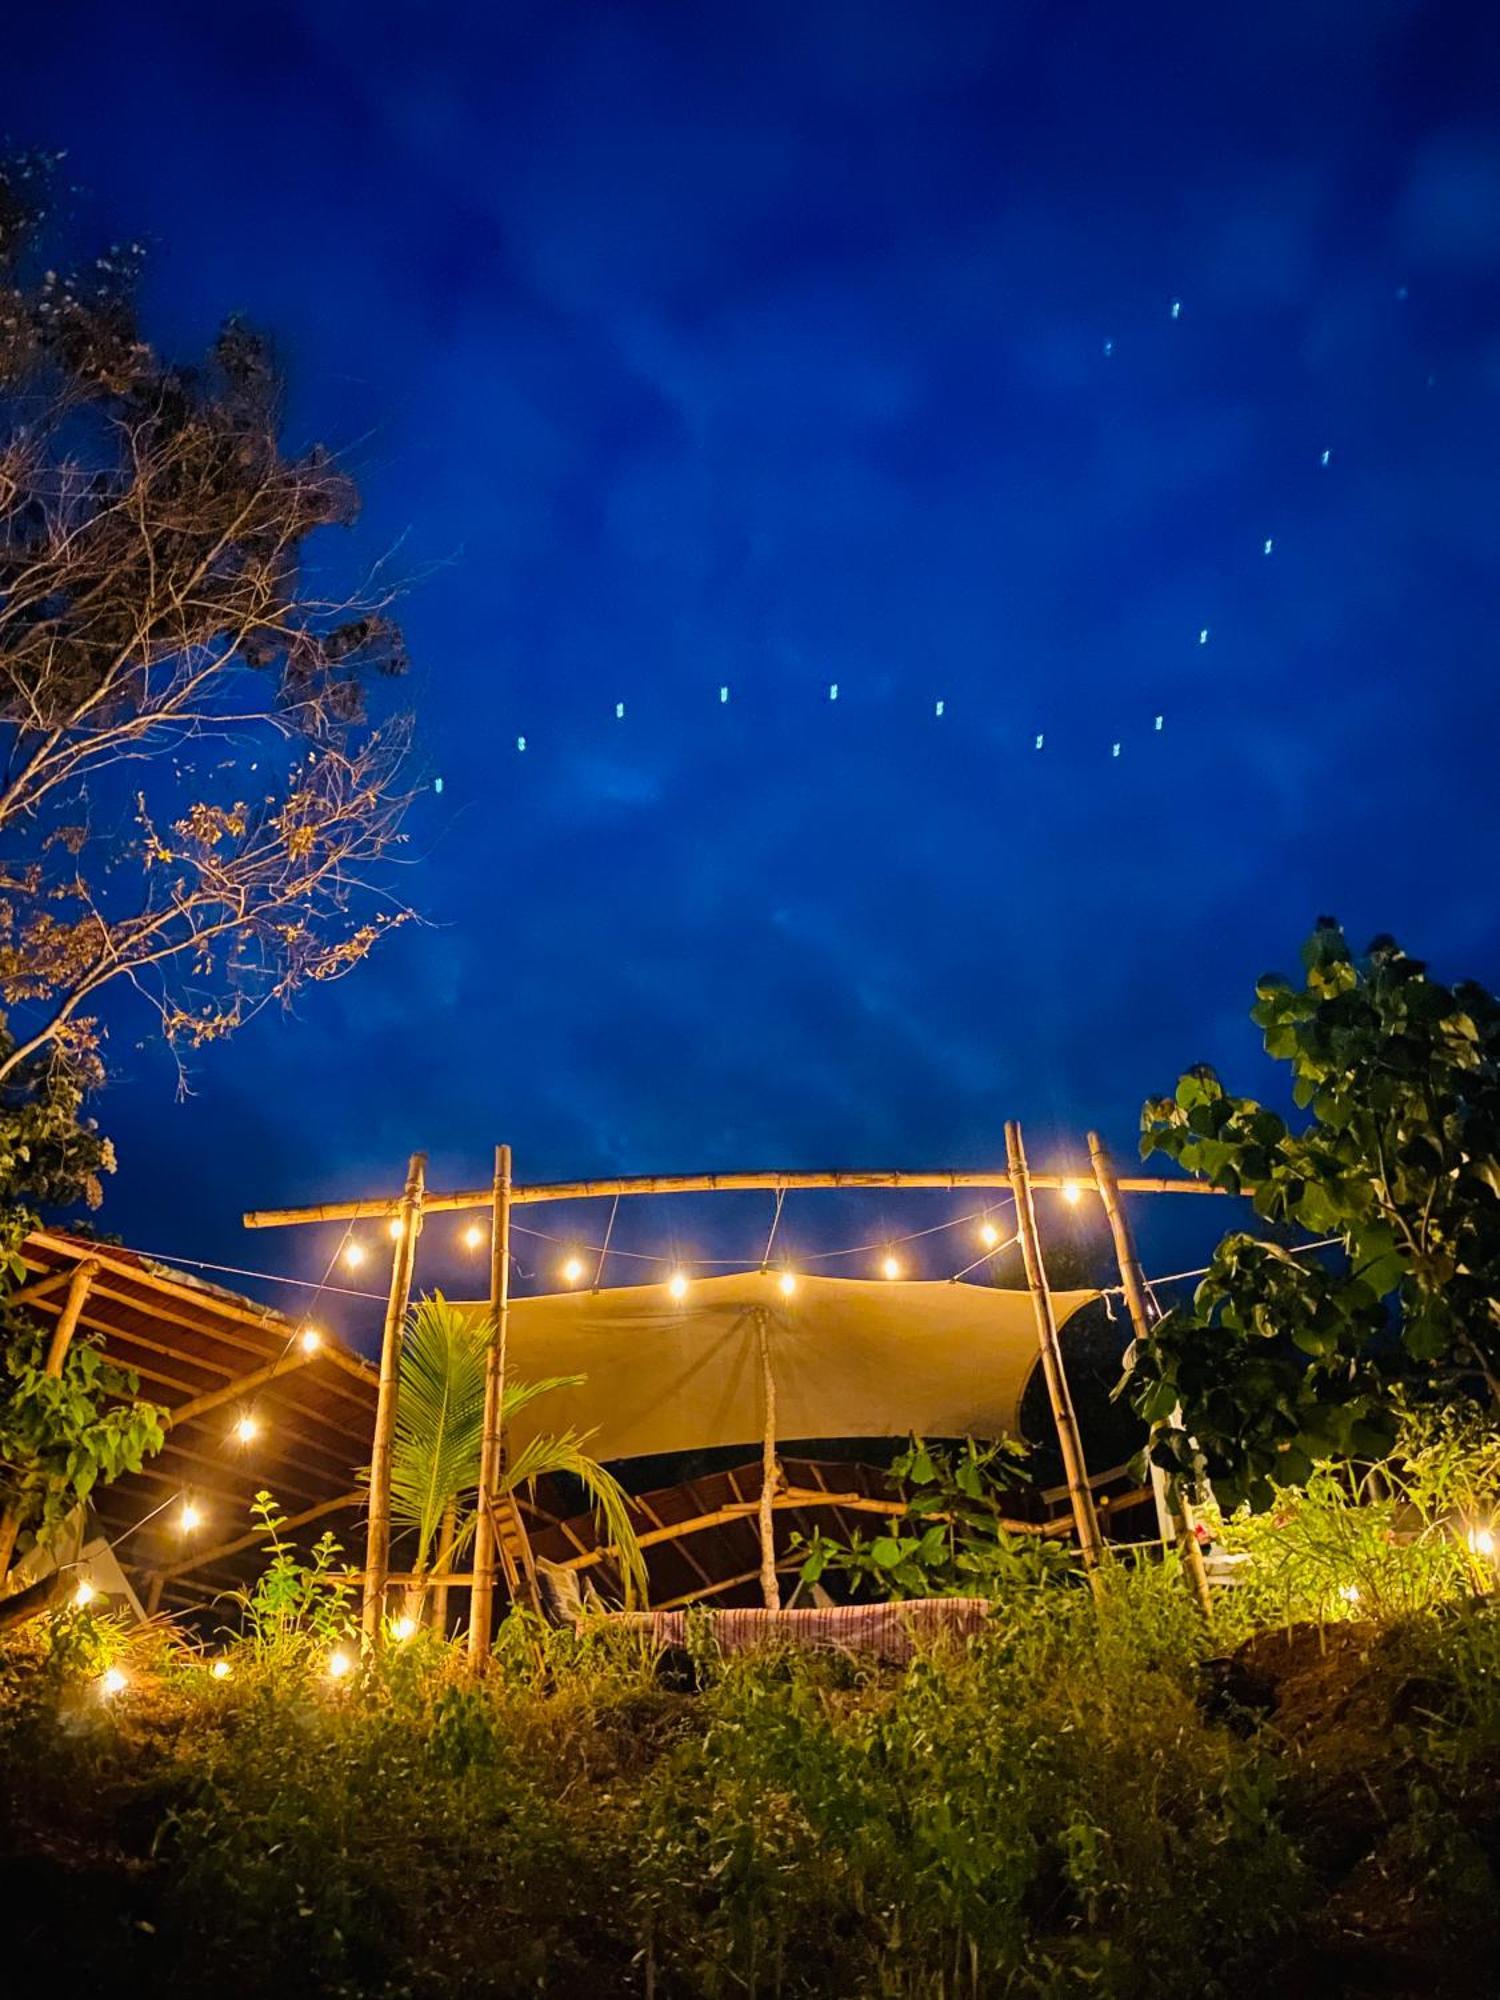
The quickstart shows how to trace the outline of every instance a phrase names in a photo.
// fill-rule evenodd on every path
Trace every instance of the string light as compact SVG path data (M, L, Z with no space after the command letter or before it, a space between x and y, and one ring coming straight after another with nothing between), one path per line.
M887 1280L896 1280L901 1276L902 1266L894 1254L887 1253L882 1262L881 1269L883 1277Z
M123 1691L128 1686L128 1677L119 1666L110 1666L101 1676L98 1683L104 1696L112 1696Z
M1485 1557L1493 1557L1496 1547L1495 1535L1488 1526L1469 1527L1466 1536L1467 1545L1471 1553Z
M783 1297L790 1297L794 1295L797 1289L797 1280L795 1275L788 1271L783 1271L778 1277L778 1288Z
M392 1241L399 1241L403 1232L402 1218L398 1215L393 1215L388 1222L388 1233Z
M987 1248L994 1248L999 1242L999 1231L992 1222L986 1221L982 1226L979 1233L982 1244Z
M416 1621L410 1615L402 1615L393 1621L390 1628L391 1636L400 1643L408 1642L417 1631Z
M240 1444L247 1445L253 1442L259 1434L260 1426L253 1414L246 1412L240 1416L235 1425L234 1436Z
M688 1279L685 1273L679 1270L673 1272L669 1278L667 1287L670 1297L678 1303L686 1297L688 1289Z
M329 1679L338 1680L349 1675L353 1667L353 1661L348 1652L340 1649L332 1653L327 1662L326 1671Z
M1081 1199L1082 1189L1080 1184L1077 1180L1069 1178L1062 1181L1060 1191L1063 1199L1071 1206L1076 1206Z
M322 1335L316 1327L308 1325L302 1328L299 1337L299 1344L302 1352L309 1355L318 1351L322 1344Z
M79 1581L73 1597L73 1602L76 1607L81 1609L89 1605L100 1594L94 1584L85 1577Z
M357 1269L365 1262L367 1253L363 1244L357 1240L351 1240L345 1246L342 1252L342 1260L347 1268L352 1270Z
M584 1275L584 1267L582 1261L575 1255L569 1257L562 1267L561 1274L564 1282L571 1286L577 1284Z
M228 1679L231 1675L231 1666L229 1661L222 1657L214 1659L209 1669L211 1677L220 1681Z
M180 1530L185 1534L193 1533L202 1523L202 1512L192 1501L185 1501L179 1517Z
M486 1233L483 1227L477 1223L469 1223L462 1232L462 1242L464 1247L471 1251L476 1251L484 1244Z

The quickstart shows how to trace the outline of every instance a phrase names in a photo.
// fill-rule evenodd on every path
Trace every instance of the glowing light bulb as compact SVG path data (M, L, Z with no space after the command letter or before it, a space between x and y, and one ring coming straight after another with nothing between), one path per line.
M1471 1553L1485 1557L1491 1557L1495 1554L1496 1544L1495 1534L1488 1526L1470 1527L1466 1535L1467 1545Z
M1343 1602L1354 1605L1359 1603L1361 1594L1358 1586L1351 1583L1339 1587L1338 1596Z
M353 1668L353 1660L348 1652L340 1649L332 1653L327 1662L326 1671L330 1679L339 1680L349 1675Z
M1082 1189L1080 1183L1072 1178L1062 1180L1060 1191L1063 1198L1069 1205L1076 1206L1081 1199Z
M902 1268L898 1259L892 1254L887 1254L883 1260L881 1267L883 1277L888 1280L895 1280L900 1277Z
M464 1247L471 1251L476 1251L485 1243L486 1233L483 1227L477 1223L471 1223L464 1230L462 1234L462 1242Z
M404 1614L393 1621L390 1628L392 1637L399 1642L404 1643L412 1638L418 1629L415 1619Z
M999 1242L999 1232L993 1223L986 1221L982 1226L980 1232L980 1239L985 1248L994 1248Z
M356 1240L351 1240L343 1247L342 1260L347 1268L352 1270L358 1268L364 1263L367 1253L363 1244Z
M310 1325L302 1329L299 1336L299 1344L303 1352L307 1354L315 1353L322 1346L322 1335L317 1328Z
M579 1282L584 1274L584 1268L580 1259L573 1255L563 1265L561 1274L565 1282L570 1285L574 1285Z
M196 1530L202 1523L202 1512L193 1502L189 1501L182 1506L179 1522L182 1533L189 1534Z
M790 1297L795 1294L797 1287L796 1275L789 1271L783 1271L778 1278L778 1289L783 1297Z
M92 1603L99 1594L98 1590L86 1577L79 1581L73 1597L73 1602L76 1607L83 1608Z
M217 1680L227 1680L231 1675L232 1670L228 1660L222 1657L214 1659L210 1667L211 1677Z
M253 1414L245 1413L237 1420L234 1434L238 1442L243 1445L251 1444L259 1434L260 1426Z
M128 1677L119 1666L111 1666L100 1676L99 1685L105 1696L112 1696L123 1691L128 1684Z
M685 1298L687 1294L689 1281L685 1273L681 1271L674 1271L669 1279L667 1288L671 1298L675 1301L679 1302Z
M387 1226L389 1235L392 1241L399 1241L403 1232L402 1218L397 1215L390 1218Z

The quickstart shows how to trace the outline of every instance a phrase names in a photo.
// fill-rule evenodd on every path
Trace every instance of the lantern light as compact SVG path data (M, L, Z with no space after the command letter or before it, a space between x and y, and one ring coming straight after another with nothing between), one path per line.
M887 1280L896 1280L901 1276L902 1266L894 1254L887 1254L883 1260L881 1269L883 1277Z
M671 1275L668 1282L668 1291L671 1298L676 1302L681 1302L687 1295L689 1282L686 1274L680 1270L676 1270Z
M561 1274L565 1282L569 1285L576 1285L581 1279L584 1274L584 1267L580 1259L576 1256L570 1256L563 1266Z

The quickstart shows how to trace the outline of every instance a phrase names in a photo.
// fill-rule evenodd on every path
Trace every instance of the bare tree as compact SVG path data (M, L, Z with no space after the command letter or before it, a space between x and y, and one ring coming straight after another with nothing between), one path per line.
M320 447L292 455L282 446L279 383L264 341L230 321L201 368L168 366L139 337L132 300L137 253L115 249L82 272L42 268L51 163L30 159L0 164L0 995L14 1016L0 1053L0 1083L51 1049L61 1060L92 1060L96 1004L107 987L128 980L151 1004L170 1043L190 1047L234 1029L253 1009L350 969L404 913L389 887L406 799L399 775L408 732L403 718L373 723L365 705L372 681L404 670L403 647L384 592L355 605L322 597L309 585L305 545L317 529L349 522L357 500L351 483Z

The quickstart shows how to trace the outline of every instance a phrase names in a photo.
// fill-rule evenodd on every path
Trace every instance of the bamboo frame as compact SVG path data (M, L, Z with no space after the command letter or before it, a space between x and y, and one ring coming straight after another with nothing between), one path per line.
M400 1227L393 1253L391 1279L383 1332L377 1408L371 1459L367 1548L361 1622L363 1644L367 1651L378 1650L382 1639L386 1573L389 1569L391 1456L399 1392L399 1365L414 1268L416 1243L422 1224L426 1155L418 1151L411 1156L399 1214Z
M1065 1372L1039 1238L1021 1128L1015 1120L1005 1126L1007 1153L1014 1188L1017 1225L1036 1321L1039 1348L1053 1417L1061 1450L1082 1560L1094 1582L1103 1547L1080 1435Z
M776 1452L776 1392L767 1319L765 1311L756 1311L756 1319L763 1388L762 1483L757 1506L757 1514L761 1556L760 1575L764 1608L770 1610L780 1610L780 1598L774 1542L774 1510L780 1476Z
M474 1556L474 1581L471 1595L468 1652L471 1667L479 1668L489 1656L497 1569L502 1555L497 1503L502 1467L504 1401L509 1299L510 1219L512 1160L508 1144L496 1147L491 1197L492 1224L491 1231L490 1296L492 1325L485 1360L485 1383Z
M1012 1173L1002 1169L930 1171L875 1170L758 1171L640 1176L512 1186L510 1206L614 1197L733 1191L787 1192L826 1189L869 1189L990 1190L1014 1187ZM244 1227L252 1229L368 1219L387 1219L399 1212L400 1198L374 1197L299 1207L248 1211L241 1216ZM1230 1192L1205 1182L1160 1177L1130 1177L1118 1183L1124 1192L1225 1196ZM427 1193L423 1209L428 1214L488 1207L492 1202L492 1188ZM1078 1175L1048 1172L1030 1175L1031 1187L1056 1190L1076 1182Z
M219 1388L208 1391L167 1412L167 1428L177 1428L268 1383L309 1365L320 1350L308 1352L296 1348L244 1376L234 1378Z
M1144 1281L1131 1230L1120 1199L1113 1163L1100 1135L1090 1130L1088 1141L1095 1180L1111 1230L1121 1281L1135 1340L1146 1341L1151 1323ZM1206 1621L1212 1622L1211 1592L1194 1524L1176 1475L1167 1478L1166 1497L1183 1564L1198 1608Z

